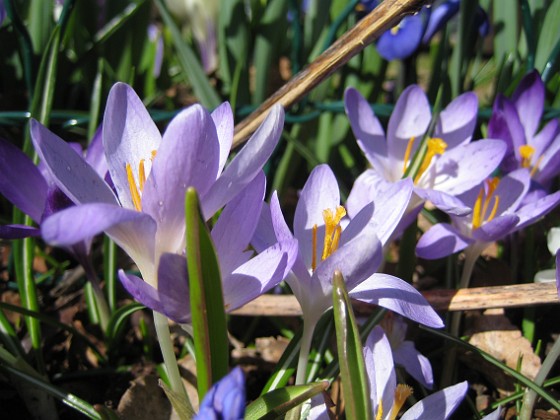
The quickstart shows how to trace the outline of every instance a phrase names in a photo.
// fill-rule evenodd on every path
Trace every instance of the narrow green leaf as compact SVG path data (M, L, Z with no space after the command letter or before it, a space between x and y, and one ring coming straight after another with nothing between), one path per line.
M538 40L535 61L535 68L540 70L544 69L546 63L554 47L560 40L560 31L557 23L560 22L560 0L553 0L547 9L543 24L541 28Z
M144 306L138 303L131 303L120 308L112 313L111 317L107 326L106 335L109 344L109 348L114 347L117 343L120 336L124 330L125 324L128 319L128 317L137 311L145 308Z
M351 303L347 293L344 279L340 271L335 271L333 278L333 308L335 324L338 355L340 367L343 393L345 404L346 417L350 419L371 419L373 411L371 404L369 388L363 355L363 348L353 312Z
M261 420L276 419L282 416L292 409L328 388L329 384L327 381L324 381L305 385L292 386L274 390L260 397L254 401L246 408L245 417L246 420Z
M49 39L49 35L54 25L53 16L53 8L54 2L41 0L31 0L29 7L29 23L28 25L35 52L39 52L43 51Z
M229 350L219 264L211 237L200 213L198 195L193 187L187 189L185 201L187 263L189 279L191 313L197 372L197 385L200 401L213 384L228 373Z
M159 385L163 390L176 412L180 420L190 420L194 414L192 408L181 396L176 393L171 389L160 379L159 381Z
M516 54L519 44L519 15L517 7L505 7L499 2L493 2L493 7L492 11L493 21L494 35L493 39L494 43L494 58L499 62L501 62L513 54Z
M154 0L156 5L167 28L170 30L173 42L177 53L177 57L183 70L183 75L192 87L201 104L208 108L216 108L220 103L220 97L211 85L194 53L188 45L184 42L180 31L167 9L161 0Z

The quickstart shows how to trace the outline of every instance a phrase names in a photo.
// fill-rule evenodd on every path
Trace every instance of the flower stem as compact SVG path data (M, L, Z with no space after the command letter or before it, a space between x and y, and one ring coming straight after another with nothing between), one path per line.
M171 389L178 397L182 398L190 409L192 412L192 406L182 381L174 351L167 319L164 315L154 311L154 322L159 344L162 354L166 371L168 376Z
M311 320L306 320L304 316L303 330L300 345L300 349L296 377L295 385L302 385L306 383L306 377L307 367L309 355L313 334L317 321L309 322Z

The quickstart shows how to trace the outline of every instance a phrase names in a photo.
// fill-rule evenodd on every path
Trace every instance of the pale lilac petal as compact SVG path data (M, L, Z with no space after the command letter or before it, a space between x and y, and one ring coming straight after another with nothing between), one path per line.
M504 214L497 217L488 222L486 222L480 227L474 230L472 234L473 238L482 242L492 242L502 238L515 230L515 228L519 221L519 216L512 214Z
M460 251L464 249L472 243L471 239L459 233L454 226L444 223L440 223L433 226L420 237L416 249L416 253L420 258L429 259L436 259L444 257Z
M21 239L29 237L37 237L41 235L40 229L31 226L23 225L0 225L0 239L8 239L12 240L17 239Z
M311 407L307 416L307 420L331 420L327 412L328 411L324 400L323 394L319 394L311 398Z
M506 146L504 142L499 140L480 140L475 142L459 146L445 152L436 162L436 175L433 188L451 195L458 195L470 189L479 184L490 175L499 165L506 151ZM427 188L422 183L422 187Z
M222 273L230 273L237 267L240 256L247 248L255 230L258 222L266 187L266 179L262 171L241 193L226 205L212 231L212 237L219 259Z
M242 190L261 170L272 154L279 140L283 128L284 118L284 110L280 105L276 105L271 110L268 116L242 149L225 169L221 175L212 186L208 193L203 198L202 203L203 213L206 219L210 217L218 210Z
M471 213L472 209L463 203L459 198L440 191L427 189L415 188L414 192L424 200L431 201L433 205L444 212L458 216L465 216Z
M501 409L504 408L500 406L495 410L489 414L483 417L481 420L499 420L503 417L501 415L503 410Z
M187 188L194 187L201 198L216 178L219 155L219 147L214 125L208 112L199 105L194 105L180 112L169 124L164 134L162 143L154 160L151 172L146 181L142 198L142 211L152 216L158 223L158 241L164 245L166 250L175 252L183 247L185 215L185 193Z
M349 291L349 296L364 302L384 307L416 322L435 328L440 328L444 326L443 322L427 301L414 287L402 280L396 277L387 274L375 273L356 287Z
M447 419L455 410L463 400L468 389L468 383L465 381L460 383L443 389L423 399L418 402L408 410L404 414L401 418L403 420L430 419Z
M341 245L346 243L358 236L362 232L366 225L374 223L372 219L374 212L374 205L372 202L367 205L354 217L344 226L341 234L340 243ZM346 217L341 223L347 221ZM377 234L377 229L373 231Z
M99 202L106 203L116 203L116 198L110 188L89 164L79 155L74 151L70 145L51 132L37 121L31 119L30 126L31 136L36 150L56 184L72 201L78 204Z
M425 387L432 390L433 384L433 374L431 365L429 360L416 349L412 341L403 341L400 346L393 350L393 357L396 364L400 365L417 381Z
M345 92L344 100L346 113L350 122L353 132L359 146L362 150L373 167L380 171L386 171L387 145L385 137L385 133L379 121L370 106L360 93L355 88L348 88Z
M134 208L131 196L129 183L126 170L129 163L135 178L136 185L139 185L138 173L141 161L143 161L146 176L150 173L152 164L153 152L158 151L162 139L159 131L141 100L131 87L123 83L116 83L110 90L104 115L103 124L103 143L111 177L121 203L124 207Z
M374 273L380 265L382 258L382 246L375 234L373 226L367 225L358 236L343 244L332 254L324 260L319 263L312 277L312 281L315 279L320 282L324 293L330 297L332 289L332 281L334 273L337 269L341 272L345 280L347 289L351 290Z
M440 113L436 128L434 132L434 137L443 139L447 145L448 151L456 147L456 146L470 142L476 124L478 108L478 100L476 94L472 92L466 92L455 99Z
M387 196L386 192L394 185L394 183L385 179L379 172L373 169L368 169L361 174L355 181L346 203L346 209L350 218L354 218L362 208L372 202L376 202L378 199L382 199Z
M394 397L394 393L397 385L391 346L385 333L380 326L376 326L369 335L366 341L363 351L366 370L369 381L372 406L374 415L377 416L380 409L384 412L388 411L393 405ZM381 401L381 407L378 406Z
M278 241L274 229L273 222L272 222L270 206L264 201L262 205L258 223L251 241L251 245L258 253L274 244Z
M234 127L234 118L231 106L228 102L224 102L214 110L211 114L212 119L216 128L220 149L219 156L218 177L222 171L227 161L233 141Z
M412 85L404 90L398 100L389 121L387 135L387 140L388 154L392 160L391 164L399 166L398 171L402 173L401 168L404 161L405 152L410 139L414 137L415 141L412 151L411 157L417 148L430 123L431 117L430 105L425 94L420 87L416 85Z
M100 177L104 178L108 170L108 164L105 156L105 152L103 147L102 136L102 125L96 131L87 149L85 159L88 163L97 173Z
M555 137L559 134L559 122L557 119L553 119L547 122L538 134L529 140L529 145L535 148L534 154L531 163L534 164L543 153L550 147L551 143Z
M519 117L524 129L526 139L532 138L536 132L540 124L541 117L544 109L545 93L545 87L537 71L533 70L523 78L512 96L512 100L517 110Z
M531 182L530 175L527 169L522 168L510 173L501 179L493 195L500 198L496 214L499 215L505 213L512 213L516 211L528 190Z
M224 302L227 311L231 311L244 305L267 291L282 281L289 271L297 254L297 241L294 240L276 245L267 249L236 269L232 274L223 279Z
M294 216L294 236L299 240L300 254L306 267L311 267L312 257L313 252L311 239L313 226L317 225L319 229L317 236L318 245L322 243L324 236L324 227L323 210L328 209L335 212L340 203L340 195L337 181L334 174L328 165L323 164L318 166L313 169L301 192ZM320 261L322 250L322 246L318 246L316 252L317 261Z
M5 140L0 139L0 193L23 212L31 217L35 222L39 223L41 219L47 197L47 183L36 165L34 165L31 159L15 146Z
M534 202L527 204L516 211L516 215L519 217L519 221L515 229L517 231L533 223L538 219L544 216L557 207L560 202L560 191L546 196Z

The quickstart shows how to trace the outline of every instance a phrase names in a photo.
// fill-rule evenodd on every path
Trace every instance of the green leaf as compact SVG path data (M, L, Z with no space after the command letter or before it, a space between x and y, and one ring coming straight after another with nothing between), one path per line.
M195 189L191 187L187 190L185 199L187 264L189 279L191 314L197 373L197 385L200 402L213 383L217 381L228 373L229 349L219 263L210 234L201 216L198 197Z
M336 270L333 277L333 308L335 324L338 355L340 367L343 393L345 404L346 417L350 419L372 419L372 409L368 382L363 355L363 348L353 312L351 303L347 293L344 279L341 272Z
M220 98L214 89L211 85L194 53L188 45L184 42L180 31L167 9L161 0L154 0L156 5L167 28L170 30L173 42L176 50L179 63L182 68L185 79L189 82L202 105L208 108L216 108L220 103Z
M262 420L275 419L280 417L287 413L291 409L296 407L314 396L327 389L329 385L328 381L324 381L305 385L292 386L274 390L260 397L254 401L246 408L245 415L246 420L254 420L258 419Z
M160 379L159 381L159 385L164 391L167 397L171 403L178 416L180 420L190 420L194 414L191 407L186 402L184 398L176 393L172 390Z
M560 0L554 0L547 9L543 24L539 36L537 46L535 61L535 68L542 71L554 47L560 40L560 32L558 27L558 23L560 20Z
M142 304L136 303L131 303L120 308L114 312L112 314L106 329L106 337L108 341L110 348L116 345L120 336L124 330L125 324L128 319L128 317L137 311L145 308Z
M40 52L44 50L49 39L49 35L54 25L53 18L53 1L37 0L32 0L29 6L29 21L28 25L35 52Z

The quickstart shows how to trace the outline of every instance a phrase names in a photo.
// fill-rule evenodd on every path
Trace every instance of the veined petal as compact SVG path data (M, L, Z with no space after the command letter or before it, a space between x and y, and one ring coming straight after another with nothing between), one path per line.
M436 176L434 182L433 188L451 195L458 195L470 189L479 184L484 180L497 168L506 152L506 146L504 142L499 140L480 140L475 142L458 146L444 153L436 162ZM418 185L427 188L423 183Z
M230 273L239 265L238 261L240 256L247 248L255 230L258 222L264 197L266 184L266 179L262 171L257 177L242 190L239 195L226 205L212 231L212 237L219 259L222 273Z
M556 192L546 196L534 202L527 204L516 211L516 215L519 217L519 221L515 229L517 231L535 222L539 218L543 217L560 204L560 192Z
M481 242L492 242L502 238L515 230L515 228L519 221L519 216L512 214L503 214L488 222L486 222L472 233L473 238Z
M78 204L99 202L104 203L116 203L117 201L111 189L89 164L67 143L38 122L32 119L30 123L30 132L35 148L41 159L45 163L47 170L55 181L57 186L74 202Z
M460 383L443 389L423 399L418 402L408 410L404 414L401 418L402 420L429 419L446 419L452 414L462 401L468 389L468 383L465 381Z
M29 237L37 237L41 235L41 231L37 228L32 226L13 224L15 225L0 225L0 239L8 239L12 240L17 239L21 239Z
M382 172L386 171L387 146L385 137L385 133L379 121L370 106L360 93L355 88L348 88L345 92L344 100L346 113L359 146L365 154L369 161L375 169Z
M429 259L435 259L442 258L462 250L472 243L471 239L459 233L454 226L445 223L440 223L433 226L420 237L416 249L416 253L420 258Z
M420 140L425 133L429 125L431 118L431 113L429 104L426 95L418 85L412 85L405 89L399 98L391 115L388 126L387 139L388 153L391 160L391 165L396 165L395 169L397 176L394 180L399 179L402 175L402 169L406 150L409 142L412 137L416 139L412 148L410 156L413 156L420 143Z
M214 110L211 114L216 130L219 142L219 149L220 147L219 157L218 176L220 175L227 161L233 141L234 129L234 116L229 102L224 102Z
M141 100L131 87L123 83L116 83L110 90L104 115L103 124L103 143L111 177L121 203L126 208L134 208L126 168L128 163L133 171L138 186L139 180L137 171L142 160L146 176L150 173L152 164L153 152L158 150L162 139L160 133Z
M431 390L433 386L433 374L431 365L428 359L419 352L415 347L413 341L403 341L399 347L393 350L393 356L395 363L402 366L406 371L410 375L423 386Z
M416 322L435 328L440 328L444 326L443 322L424 297L415 289L411 285L396 277L387 274L375 273L349 292L349 297L368 303L384 307Z
M439 209L449 214L452 214L458 216L465 216L471 213L472 209L466 205L458 198L452 195L439 191L430 189L414 188L414 192L424 200L430 201Z
M545 96L545 87L537 70L534 70L523 77L512 96L512 100L518 113L522 125L524 129L526 139L532 138L539 127L544 108Z
M478 100L476 94L472 92L467 92L454 99L440 114L436 128L435 127L434 137L441 138L446 142L448 151L459 145L466 144L470 142L476 124L478 108Z
M30 158L15 146L3 139L0 139L0 193L6 197L9 201L23 212L28 215L36 222L40 222L47 197L47 183L38 169L33 163Z
M304 186L301 192L294 216L294 236L299 240L300 254L306 267L311 267L313 250L312 243L312 230L314 225L317 225L320 230L324 227L323 210L328 209L334 212L340 204L340 195L337 181L332 171L328 165L322 164L314 168ZM324 235L324 229L316 235L318 243L322 243ZM322 247L317 247L316 251L317 261L320 261L322 251Z
M210 218L215 212L228 202L244 188L262 169L267 160L270 158L278 142L282 131L284 120L284 109L279 105L272 108L268 116L242 149L229 164L207 193L201 200L204 215L206 219Z

